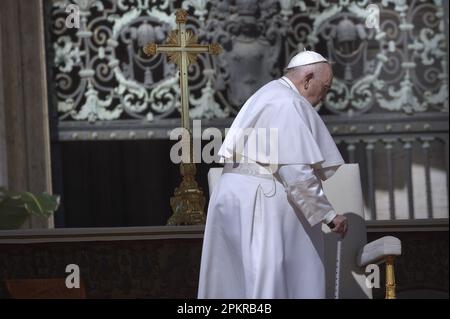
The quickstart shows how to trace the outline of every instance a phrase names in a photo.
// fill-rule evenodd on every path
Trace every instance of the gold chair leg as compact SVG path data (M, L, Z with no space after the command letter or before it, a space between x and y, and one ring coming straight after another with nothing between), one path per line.
M390 255L392 256L386 256L385 260L386 266L386 292L385 299L396 299L396 293L395 289L396 287L395 283L394 266L394 262L395 256Z

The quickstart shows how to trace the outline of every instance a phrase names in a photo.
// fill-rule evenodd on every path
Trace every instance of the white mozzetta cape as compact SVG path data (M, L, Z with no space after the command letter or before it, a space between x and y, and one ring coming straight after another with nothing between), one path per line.
M278 80L271 81L255 93L244 105L234 121L226 136L221 148L218 153L222 162L233 162L233 153L239 154L253 161L265 164L308 164L318 168L327 168L342 165L344 162L333 139L318 113L307 100L300 95L288 78L284 77ZM245 136L246 128L254 128L248 136L248 141L255 140L251 137L258 134L258 129L275 129L278 133L277 145L271 144L266 152L259 148L254 152L249 152L247 147L239 147ZM269 151L278 153L276 157L268 155Z

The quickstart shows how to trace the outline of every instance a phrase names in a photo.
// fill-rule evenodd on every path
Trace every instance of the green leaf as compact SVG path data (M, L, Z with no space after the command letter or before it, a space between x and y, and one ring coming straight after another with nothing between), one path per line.
M22 206L24 205L19 203L15 200L7 199L0 203L0 229L4 230L7 229L16 229L21 227L30 216L30 213Z
M49 193L44 192L35 196L40 205L41 208L44 215L49 216L55 211L57 210L60 204L60 196L48 194Z
M34 195L28 192L24 192L22 195L22 199L24 203L25 207L29 212L38 216L48 217L56 210L59 205L59 196L54 196L47 193L37 194L39 195Z
M38 215L42 215L43 214L43 210L37 198L31 193L27 192L23 192L21 196L24 203L24 207L28 210L28 212Z
M21 196L17 194L9 191L4 187L0 187L0 198L4 199L7 198L15 197L19 196Z
M60 197L46 193L35 195L29 192L15 193L9 192L3 188L0 188L0 229L9 229L18 228L32 215L44 218L48 218L58 207L60 203Z

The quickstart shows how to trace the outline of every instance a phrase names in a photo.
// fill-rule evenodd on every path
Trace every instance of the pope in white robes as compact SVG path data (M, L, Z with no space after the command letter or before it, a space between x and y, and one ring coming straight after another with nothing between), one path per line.
M227 134L219 153L221 160L225 165L222 175L211 196L208 208L202 254L198 294L198 298L325 298L324 239L320 224L326 223L337 233L345 235L347 228L346 217L336 214L323 192L321 182L331 176L344 162L324 123L313 106L324 98L332 80L331 67L320 54L310 51L304 51L295 56L288 65L286 75L265 85L249 98L240 111Z

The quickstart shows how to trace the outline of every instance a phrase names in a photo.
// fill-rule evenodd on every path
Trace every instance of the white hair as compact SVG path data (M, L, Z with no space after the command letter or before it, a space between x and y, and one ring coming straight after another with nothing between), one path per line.
M293 74L295 73L302 74L309 72L315 73L318 69L318 64L327 64L331 66L331 63L323 61L322 61L314 63L300 66L298 66L287 69L287 67L284 71L284 75Z

